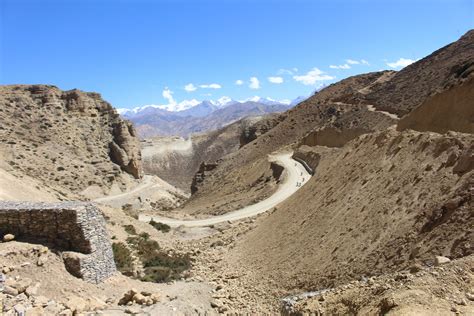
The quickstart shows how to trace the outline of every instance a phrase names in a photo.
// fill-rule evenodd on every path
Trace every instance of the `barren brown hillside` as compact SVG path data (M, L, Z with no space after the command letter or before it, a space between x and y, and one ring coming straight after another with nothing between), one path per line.
M391 130L362 136L335 152L324 153L314 178L266 219L238 246L236 262L252 266L258 274L277 280L288 289L296 288L315 289L330 287L358 278L409 267L415 263L432 264L435 255L443 255L452 258L463 257L474 252L473 244L472 217L473 156L474 144L472 135L453 133L446 135L410 131L398 132Z
M157 176L187 192L191 191L190 190L193 177L198 170L201 163L214 163L227 154L237 151L242 143L248 141L258 134L262 133L261 128L255 125L261 124L265 127L273 116L272 114L267 117L251 117L240 120L218 130L208 132L204 133L194 134L186 140L175 137L156 137L142 141L142 150L144 170L147 174L153 174Z
M199 213L206 212L211 212L215 214L227 211L219 205L211 206L208 197L210 193L215 198L231 201L227 205L229 210L238 206L252 203L255 195L251 192L253 188L247 179L256 179L269 170L267 155L278 149L299 142L306 135L314 129L329 126L352 129L360 128L369 131L387 127L395 123L392 119L380 113L369 111L366 106L352 105L346 105L334 100L350 91L361 89L380 77L383 73L371 73L346 79L323 90L314 96L301 103L295 108L281 115L275 127L251 142L245 145L236 152L225 157L212 174L207 178L199 192L193 196L186 206L186 210ZM267 194L272 193L266 189Z
M426 98L449 88L458 85L474 76L474 30L471 30L459 39L459 40L439 49L428 56L406 67L394 75L390 80L382 82L372 87L369 93L365 96L366 102L373 104L380 110L384 110L398 114L401 116L406 114L423 102Z
M14 176L26 175L41 181L43 186L53 188L59 196L73 196L82 193L93 196L107 193L111 188L126 189L133 180L142 176L141 155L133 126L120 118L112 106L101 98L98 93L88 93L77 90L63 91L53 86L43 85L14 85L0 87L0 150L4 163Z
M281 122L265 134L225 158L204 182L199 192L186 203L185 211L192 213L208 213L217 214L236 207L252 203L255 195L252 189L244 179L255 178L255 173L262 175L268 168L265 163L267 154L286 146L300 142L302 138L310 133L316 133L333 128L338 139L334 144L340 147L345 142L363 133L383 130L396 123L390 113L403 114L417 106L430 95L466 81L472 76L470 64L474 55L474 34L471 30L458 41L443 48L398 72L389 71L365 74L348 78L327 87L291 110L281 114ZM229 201L224 208L209 201L215 198ZM388 100L402 100L403 102L392 103L388 107ZM346 133L342 137L336 133ZM272 192L267 187L265 192ZM400 110L393 110L396 106Z
M434 95L428 99L401 120L398 125L398 130L411 129L422 131L434 131L440 133L444 133L451 130L467 133L474 133L474 79L471 79L463 84L458 86L452 87L445 91ZM458 115L451 115L454 111Z

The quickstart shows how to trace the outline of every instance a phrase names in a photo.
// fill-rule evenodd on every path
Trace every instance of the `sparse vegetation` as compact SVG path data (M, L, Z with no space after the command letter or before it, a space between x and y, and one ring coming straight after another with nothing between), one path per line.
M138 219L139 211L138 211L133 208L132 204L126 204L122 206L122 209L125 214L135 219Z
M148 240L150 236L148 233L144 232L143 232L139 234L140 237L146 240Z
M149 235L147 233L143 233L138 236L128 237L127 242L136 252L145 269L145 275L142 279L143 281L154 282L166 282L173 280L180 279L182 273L191 267L191 259L188 254L183 255L177 254L170 254L162 250L157 242L149 239Z
M129 234L132 235L137 235L137 233L135 227L132 225L123 225L124 230Z
M131 256L131 252L126 245L122 242L116 242L112 244L112 246L113 252L116 265L118 270L123 273L126 274L130 273L133 269L133 260Z
M161 232L166 233L170 231L171 227L168 225L160 222L156 222L152 220L148 223L152 226L159 231L163 231Z

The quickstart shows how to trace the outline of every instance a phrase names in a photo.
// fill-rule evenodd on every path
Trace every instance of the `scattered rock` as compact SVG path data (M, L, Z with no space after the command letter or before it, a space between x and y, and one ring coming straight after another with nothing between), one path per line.
M12 234L7 234L3 236L3 240L4 242L8 242L14 240L15 238L16 237Z
M80 313L87 310L88 309L88 305L87 301L79 297L70 297L66 303L65 306L69 309L75 314Z
M74 312L70 309L66 309L62 311L57 315L64 316L70 316L74 315Z
M33 302L33 306L39 306L44 307L48 305L49 299L44 296L35 296Z
M8 294L6 295L17 296L19 294L18 290L10 286L6 285L5 285L3 289L3 293Z
M127 305L130 301L131 303L135 294L138 294L138 291L134 289L131 289L123 295L123 297L119 300L118 304L121 305Z
M38 258L37 262L37 266L43 266L48 260L47 256L46 255L42 255Z
M37 295L39 288L41 284L39 282L34 285L31 285L29 286L25 289L25 293L28 297L35 296Z
M142 312L140 308L137 306L131 306L125 309L125 313L133 315L140 314Z
M436 256L435 259L435 265L437 266L447 263L451 261L449 258L442 256Z
M461 299L455 299L454 302L455 304L465 306L467 305L466 301L464 299L460 298Z
M17 315L24 315L26 310L25 306L22 304L18 304L13 307Z
M32 280L29 278L22 278L24 279L19 279L13 280L11 279L7 280L6 284L14 288L20 293L21 293L25 292L28 287L32 284Z
M41 306L37 306L32 308L27 309L26 314L26 316L42 316L46 314L44 314L44 310Z
M136 303L141 305L146 304L147 300L147 298L143 295L140 293L138 293L133 296L133 301Z
M471 301L474 301L474 294L469 292L466 293L466 298Z

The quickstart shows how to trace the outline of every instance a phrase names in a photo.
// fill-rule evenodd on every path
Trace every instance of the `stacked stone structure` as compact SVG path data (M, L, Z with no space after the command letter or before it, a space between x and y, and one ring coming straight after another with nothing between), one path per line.
M45 244L54 247L62 252L63 257L66 268L70 273L89 282L98 283L113 275L116 270L111 243L106 231L105 220L100 211L94 204L81 202L38 203L34 202L16 202L0 201L0 235L14 234L16 239L20 241Z

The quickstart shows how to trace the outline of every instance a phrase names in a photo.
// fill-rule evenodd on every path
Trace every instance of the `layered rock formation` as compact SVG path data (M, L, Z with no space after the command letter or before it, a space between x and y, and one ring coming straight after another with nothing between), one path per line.
M88 188L97 195L105 193L113 186L124 189L131 180L127 178L126 173L140 179L142 172L140 148L133 126L128 122L122 120L110 104L102 99L99 94L83 92L78 90L64 91L50 85L12 85L0 87L0 152L3 157L2 161L15 176L28 175L41 180L46 187L54 188L60 196L72 196Z

